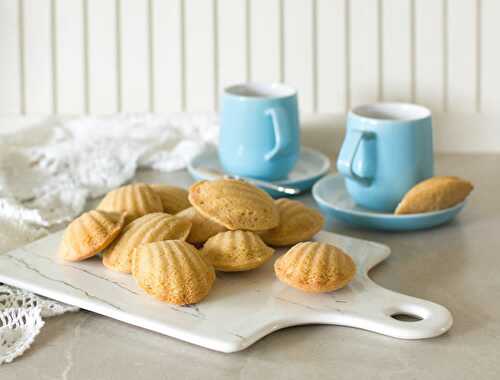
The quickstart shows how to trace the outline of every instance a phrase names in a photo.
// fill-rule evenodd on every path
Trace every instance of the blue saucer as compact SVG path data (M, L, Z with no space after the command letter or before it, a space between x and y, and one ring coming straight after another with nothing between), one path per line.
M316 181L325 175L330 170L330 161L327 156L317 151L310 148L302 147L299 159L295 167L286 179L278 181L271 181L275 184L284 185L297 188L304 192L310 189ZM189 163L187 168L192 177L198 180L210 180L213 179L205 174L201 168L206 168L223 173L218 157L217 151L214 148L203 152L192 159ZM283 197L284 194L270 190L265 189L268 193L274 197Z
M351 198L345 186L344 178L339 174L325 177L319 181L313 186L312 195L325 215L355 226L372 229L394 231L410 231L430 228L450 221L461 211L465 204L465 201L453 207L435 212L404 215L398 215L368 210L356 205Z

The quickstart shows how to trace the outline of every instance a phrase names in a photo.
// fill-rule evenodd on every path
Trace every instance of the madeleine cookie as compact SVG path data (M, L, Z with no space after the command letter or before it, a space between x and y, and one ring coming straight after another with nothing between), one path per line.
M114 270L130 274L132 265L132 254L134 249L142 244L166 240L183 240L188 236L191 226L191 222L185 219L180 218L164 213L152 213L139 218L127 225L123 230L121 234L115 242L107 248L103 254L103 264L107 267Z
M154 191L160 198L163 206L163 211L170 214L176 214L181 211L190 207L191 205L188 199L188 191L182 188L173 186L155 184L150 186Z
M200 244L205 242L211 237L215 235L220 232L226 231L226 228L218 223L207 218L200 214L194 207L190 207L190 208L183 210L175 216L188 219L192 223L192 227L186 241L193 244Z
M311 239L317 233L321 230L324 224L324 218L320 212L312 208L307 207L302 202L291 200L284 198L274 201L278 208L280 215L280 224L275 228L259 233L265 243L274 246L287 246Z
M124 226L125 218L125 213L109 212L97 210L92 210L81 215L70 223L65 232L63 238L59 251L59 256L65 260L70 261L79 261L93 256L108 246L118 235Z
M262 265L272 257L274 250L266 245L256 233L249 231L241 231L232 231L222 232L210 238L205 244L201 252L204 257L214 265L215 269L227 272L244 271L256 268Z
M436 211L448 208L460 203L468 196L473 189L472 183L457 177L449 176L436 176L421 182L408 191L395 210L395 214L410 214Z
M163 206L160 198L150 186L142 183L137 183L118 188L106 194L96 209L110 211L126 212L126 224L144 215L155 212L163 212Z
M189 190L189 199L192 205L204 216L222 225L230 230L242 230L261 231L276 227L279 222L279 215L278 210L272 199L267 193L248 183L243 181L231 179L220 179L212 181L201 181L194 184Z
M279 280L295 288L308 292L330 292L341 288L348 284L353 278L356 272L356 267L351 257L338 248L329 244L314 242L307 242L303 243L299 243L293 247L284 255L277 260L274 265L275 273Z
M199 302L207 296L215 279L215 273L213 267L204 260L197 249L185 241L175 240L170 240L141 245L134 251L133 259L132 274L139 286L148 294L159 300L179 305L191 304Z

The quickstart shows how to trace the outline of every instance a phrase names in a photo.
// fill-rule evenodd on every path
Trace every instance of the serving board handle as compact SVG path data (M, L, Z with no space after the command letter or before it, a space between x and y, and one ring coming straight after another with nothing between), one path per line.
M367 277L365 283L366 291L363 295L363 302L358 303L355 311L346 310L327 313L323 317L322 323L331 323L364 329L397 338L409 340L431 338L445 333L453 323L453 319L449 310L442 306L432 302L394 292L377 285ZM394 317L401 316L400 320Z

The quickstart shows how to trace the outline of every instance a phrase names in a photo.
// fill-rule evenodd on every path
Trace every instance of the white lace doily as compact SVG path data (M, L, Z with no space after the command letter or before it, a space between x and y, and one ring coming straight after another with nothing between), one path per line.
M22 290L5 285L0 285L0 311L17 308L22 309L34 309L36 308L40 310L40 316L46 318L60 315L65 313L80 310L76 307L59 302Z
M9 308L0 312L0 364L12 362L11 361L16 357L24 353L25 350L28 349L44 324L41 315L40 308Z
M0 135L0 254L27 243L47 234L47 228L62 222L67 222L82 212L87 199L100 196L131 179L139 167L168 171L185 168L189 160L208 145L216 143L218 131L216 116L212 114L184 114L162 115L141 114L137 115L118 115L102 117L88 117L71 120L63 123L53 120L12 135ZM0 284L0 364L10 362L28 348L43 325L42 319L78 309L27 292Z

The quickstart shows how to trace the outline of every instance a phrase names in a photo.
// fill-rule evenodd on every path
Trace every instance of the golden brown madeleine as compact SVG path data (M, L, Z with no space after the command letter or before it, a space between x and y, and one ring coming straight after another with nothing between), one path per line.
M207 218L200 214L193 206L189 208L184 210L177 214L176 216L187 219L192 222L192 227L189 235L186 239L189 243L196 244L200 244L205 242L211 237L215 235L220 232L226 231L226 228L218 223Z
M200 181L191 186L189 190L189 199L192 205L204 216L222 225L231 230L242 230L261 231L276 227L279 222L279 215L278 210L272 199L267 193L248 183L243 181L231 179L220 179L212 181Z
M125 220L125 213L100 211L101 210L92 210L81 215L70 223L65 231L59 252L59 256L65 260L70 261L79 261L94 256L109 245L118 235L124 226Z
M130 274L132 265L132 254L134 249L142 244L165 240L183 240L188 236L191 226L191 222L185 219L180 218L164 213L152 213L136 219L125 227L120 235L113 244L108 247L103 254L103 264L107 267L114 270Z
M188 190L178 187L158 184L150 185L150 186L158 195L160 197L163 207L163 211L170 214L176 214L181 211L191 207L191 205L188 199Z
M256 233L249 231L238 231L230 231L222 232L210 238L205 244L201 252L204 257L214 265L215 269L226 272L243 271L250 270L259 267L269 260L275 251L266 245Z
M317 233L321 230L324 224L324 218L320 212L312 208L305 206L302 202L281 198L275 202L279 210L280 216L280 224L275 228L259 233L265 243L274 246L287 246L311 239Z
M199 302L207 296L215 280L215 273L213 267L204 260L197 249L185 241L175 240L170 240L141 245L134 251L133 259L132 274L139 286L147 293L157 299L179 305L191 304Z
M351 257L340 249L332 245L318 242L305 242L303 243L298 243L276 261L274 265L275 272L279 280L295 288L308 292L327 292L336 290L341 288L348 284L353 278L356 272L356 267Z
M395 214L410 214L436 211L448 208L463 202L473 189L472 183L458 177L448 176L436 176L421 182L408 191L395 210Z
M106 194L96 209L108 211L116 211L120 212L124 211L127 213L126 222L127 223L144 215L155 212L163 212L163 206L160 198L156 193L149 185L141 183L137 183L118 188Z

